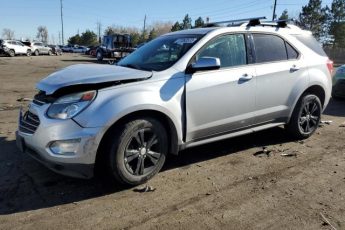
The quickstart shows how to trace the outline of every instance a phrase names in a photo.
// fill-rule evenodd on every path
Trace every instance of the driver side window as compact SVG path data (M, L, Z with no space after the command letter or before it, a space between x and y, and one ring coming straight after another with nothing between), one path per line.
M225 35L217 38L213 40L200 50L196 56L196 60L202 57L211 57L220 58L221 68L226 68L230 67L243 65L247 64L246 49L245 43L245 39L243 34L228 34L230 35Z

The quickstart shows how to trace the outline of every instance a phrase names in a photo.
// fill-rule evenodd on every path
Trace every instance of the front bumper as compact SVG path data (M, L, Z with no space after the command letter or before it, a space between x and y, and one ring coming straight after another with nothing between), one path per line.
M339 97L345 97L345 79L337 79L335 83L332 88L332 96Z
M19 129L16 134L17 146L23 152L28 154L55 172L72 177L83 178L89 178L93 177L93 172L99 140L98 136L100 132L101 128L83 128L71 119L63 120L50 119L46 117L45 113L50 105L45 105L39 106L32 103L29 109L30 113L35 114L39 119L39 124L36 130L32 133L25 132L25 130ZM75 153L66 155L53 153L50 148L51 143L55 141L71 140L78 139L80 140ZM20 111L19 122L19 126L23 122L22 113Z

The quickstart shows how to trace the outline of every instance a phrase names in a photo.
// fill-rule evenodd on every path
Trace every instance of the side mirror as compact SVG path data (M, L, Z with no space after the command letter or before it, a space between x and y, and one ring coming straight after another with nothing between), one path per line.
M194 63L190 65L187 69L188 71L186 72L191 73L193 73L199 71L211 70L215 70L219 69L221 65L220 60L219 58L211 57L201 57Z

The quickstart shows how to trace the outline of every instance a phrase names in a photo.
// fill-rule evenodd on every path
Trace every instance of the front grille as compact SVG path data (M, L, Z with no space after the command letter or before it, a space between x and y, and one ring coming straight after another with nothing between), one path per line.
M30 134L34 134L38 127L40 123L39 117L38 116L34 114L29 111L27 111L22 118L19 125L19 130L22 132Z

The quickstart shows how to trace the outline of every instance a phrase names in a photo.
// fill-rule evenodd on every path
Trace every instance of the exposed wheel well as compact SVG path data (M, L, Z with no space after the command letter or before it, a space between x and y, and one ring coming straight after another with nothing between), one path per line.
M302 94L306 94L308 93L316 95L320 99L322 107L324 106L325 98L325 93L324 89L320 86L319 85L315 85L310 87Z
M107 140L110 136L119 126L137 118L142 117L149 117L154 118L160 121L164 126L167 132L168 137L169 141L169 154L172 154L177 155L178 153L178 138L176 128L175 126L169 117L162 113L154 110L142 110L127 115L123 117L117 121L107 130L103 136L98 148L96 158L96 165L98 165L98 161L99 162L104 160L104 155L106 152L106 148L105 150Z

